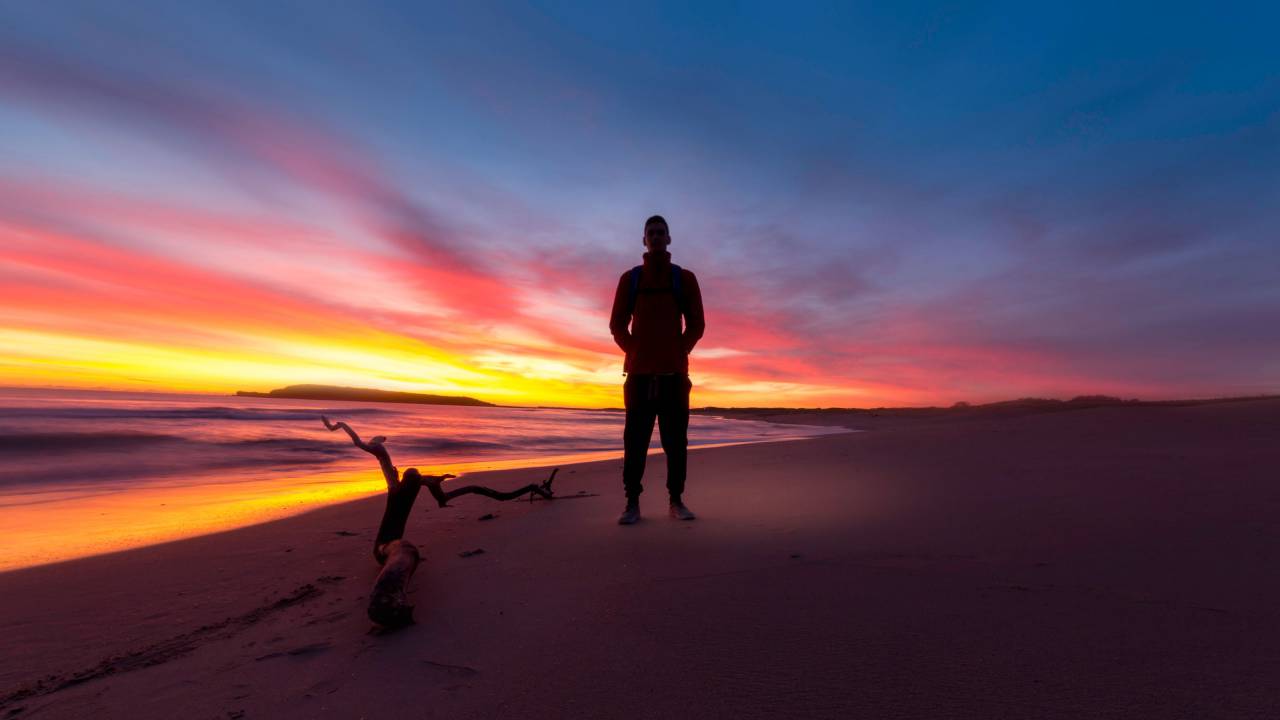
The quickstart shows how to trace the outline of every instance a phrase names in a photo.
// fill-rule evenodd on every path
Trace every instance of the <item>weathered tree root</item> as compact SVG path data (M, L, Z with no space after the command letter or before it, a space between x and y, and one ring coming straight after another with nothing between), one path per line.
M501 501L516 499L528 495L536 495L546 499L554 499L551 487L559 468L555 468L544 482L540 484L530 484L515 490L504 492L495 490L482 486L471 485L453 489L446 492L441 487L443 479L451 476L422 476L422 482L436 501L439 507L447 507L447 501L466 494L477 494ZM406 471L406 475L416 470L411 469Z
M420 560L420 552L413 544L403 539L405 528L414 503L422 487L426 486L439 507L446 507L449 500L468 494L477 494L497 500L509 500L529 495L531 499L535 495L547 500L554 499L552 485L559 468L554 469L544 482L505 492L474 485L444 491L441 484L455 475L423 475L415 468L409 468L400 474L384 445L386 438L378 435L365 443L346 422L332 422L322 414L323 425L330 431L344 430L356 447L377 457L387 485L387 502L372 552L382 568L371 593L367 614L375 623L387 627L397 627L413 623L413 606L407 603L406 588Z

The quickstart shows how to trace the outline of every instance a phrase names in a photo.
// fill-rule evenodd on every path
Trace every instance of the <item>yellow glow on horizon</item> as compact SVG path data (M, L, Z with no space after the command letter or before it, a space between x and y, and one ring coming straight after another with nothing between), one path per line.
M295 384L317 384L464 396L507 405L601 408L623 406L621 357L575 351L572 357L490 350L478 342L472 352L450 354L416 339L353 325L323 336L294 331L209 329L202 346L161 344L128 338L110 339L50 330L29 330L0 327L0 385L77 387L126 390L232 393L238 390L264 391ZM698 370L695 350L693 406L832 406L884 402L884 390L807 383L757 380Z
M57 333L0 328L0 384L15 386L50 385L93 388L228 393L240 390L264 391L293 384L321 384L467 396L508 404L603 407L620 405L617 390L594 382L596 375L556 361L510 355L506 367L459 357L447 362L441 354L417 341L384 334L365 347L341 345L329 340L298 336L259 342L249 338L242 347L223 350L90 338Z
M509 373L516 373L529 378L539 380L569 380L580 379L585 373L577 367L563 361L532 356L493 352L483 352L475 355L473 359L479 366Z

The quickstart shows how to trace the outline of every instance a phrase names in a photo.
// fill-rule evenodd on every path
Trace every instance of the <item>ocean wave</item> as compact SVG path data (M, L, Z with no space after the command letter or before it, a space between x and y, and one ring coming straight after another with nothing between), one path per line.
M345 460L341 451L327 448L293 448L303 452L275 449L264 452L238 451L220 446L237 443L192 443L173 451L162 449L155 452L125 453L106 456L78 447L82 454L60 450L45 457L35 454L24 457L10 456L5 464L0 465L0 487L40 485L63 486L72 485L97 486L120 480L132 482L166 477L195 478L234 478L244 475L242 471L251 468L263 474L292 468L327 466ZM205 445L194 449L193 445Z
M354 449L353 445L313 440L289 438L254 438L240 440L220 442L214 444L231 448L272 452L282 451L287 452L310 452L334 456L347 454L349 449Z
M166 442L181 442L185 439L178 436L163 434L135 432L31 432L29 433L10 433L0 434L0 452L13 453L27 453L51 450L62 451L117 448L134 448L138 446Z
M390 438L386 445L393 453L399 450L430 453L455 454L472 452L487 455L498 453L518 454L525 453L565 453L592 452L621 447L621 439L616 441L580 436L554 437L515 437L508 441L493 441L453 438Z
M387 445L389 449L402 448L408 450L445 452L473 450L490 451L497 451L511 449L510 445L506 443L450 438L408 438L397 441L393 438L388 440Z
M55 407L0 407L0 418L100 419L151 420L208 419L276 421L285 420L317 420L320 414L345 416L354 415L399 414L395 411L381 408L331 408L297 409L240 408L220 406L185 408Z
M531 412L545 413L541 416L534 416L532 421L553 424L557 424L565 421L551 413L562 413L573 423L579 425L608 425L621 424L624 418L621 413L610 413L606 411L554 410L536 410Z

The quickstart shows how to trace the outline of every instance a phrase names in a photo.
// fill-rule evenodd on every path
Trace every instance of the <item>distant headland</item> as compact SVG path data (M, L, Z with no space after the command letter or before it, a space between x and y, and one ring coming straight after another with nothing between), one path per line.
M275 389L268 392L236 391L236 396L293 399L332 400L370 402L383 402L494 407L497 405L468 397L437 395L372 389L310 384L301 384Z

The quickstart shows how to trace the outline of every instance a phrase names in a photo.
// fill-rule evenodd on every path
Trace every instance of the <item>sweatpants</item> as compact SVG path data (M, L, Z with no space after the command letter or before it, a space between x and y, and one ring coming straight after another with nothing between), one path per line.
M691 382L686 374L643 375L629 374L624 384L625 417L623 482L625 494L629 501L637 499L643 491L642 480L655 419L658 423L661 442L667 462L667 490L672 499L679 501L684 490L686 477L690 391Z

